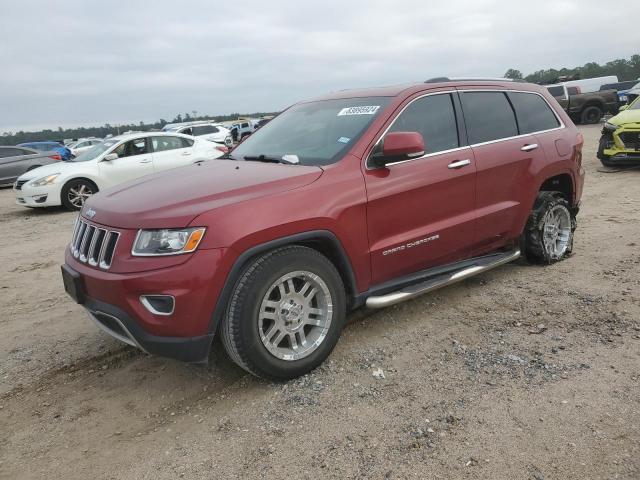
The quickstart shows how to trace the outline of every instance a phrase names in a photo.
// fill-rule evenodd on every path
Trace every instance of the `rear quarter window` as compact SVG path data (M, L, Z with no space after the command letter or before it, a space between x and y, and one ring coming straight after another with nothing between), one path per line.
M504 92L489 92L479 91L477 92L461 92L461 100L470 144L476 144L511 137L518 136L518 131L515 114Z
M515 110L519 128L521 134L524 134L553 129L559 127L560 123L551 108L542 97L534 93L509 92L508 95Z

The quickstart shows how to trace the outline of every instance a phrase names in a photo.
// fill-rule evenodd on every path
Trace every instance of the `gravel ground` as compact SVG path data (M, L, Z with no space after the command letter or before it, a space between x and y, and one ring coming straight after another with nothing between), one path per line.
M592 479L640 479L640 237L640 170L601 173L595 155L599 126L581 127L586 139L585 165L588 175L573 257L547 268L513 263L465 282L383 311L356 311L329 361L310 375L281 385L258 380L233 365L216 344L209 366L193 366L146 356L100 332L62 290L59 268L75 215L61 211L31 211L15 205L11 189L0 190L0 381L0 478L131 478L159 480L181 478L303 478Z

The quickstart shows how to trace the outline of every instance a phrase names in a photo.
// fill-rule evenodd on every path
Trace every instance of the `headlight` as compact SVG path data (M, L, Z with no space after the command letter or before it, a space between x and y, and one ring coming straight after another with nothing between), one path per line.
M607 122L605 122L604 127L604 129L611 131L614 131L621 127L618 127L620 126Z
M140 230L137 235L132 250L132 256L151 256L174 255L192 252L196 250L204 235L206 229L203 227L194 227L196 228L174 229Z
M39 187L51 184L57 179L60 174L59 173L55 173L32 181L30 183L31 186Z

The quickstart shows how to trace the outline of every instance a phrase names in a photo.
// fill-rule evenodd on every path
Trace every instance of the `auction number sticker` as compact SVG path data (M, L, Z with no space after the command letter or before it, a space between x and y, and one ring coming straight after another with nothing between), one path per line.
M376 113L380 106L358 106L356 107L348 107L344 108L338 112L337 116L363 115L372 115Z

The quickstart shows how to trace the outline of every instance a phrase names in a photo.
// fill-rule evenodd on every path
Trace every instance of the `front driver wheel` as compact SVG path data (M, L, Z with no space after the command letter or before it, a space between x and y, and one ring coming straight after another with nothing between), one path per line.
M84 179L73 179L64 185L61 191L61 201L64 207L71 211L80 210L88 198L92 195L98 192L97 186L91 181Z
M330 261L316 250L299 246L289 246L270 252L258 258L249 265L239 279L231 296L226 317L221 326L221 337L225 350L233 361L249 372L260 377L273 380L287 380L304 375L322 363L330 354L337 342L345 322L346 300L345 290L339 273Z

